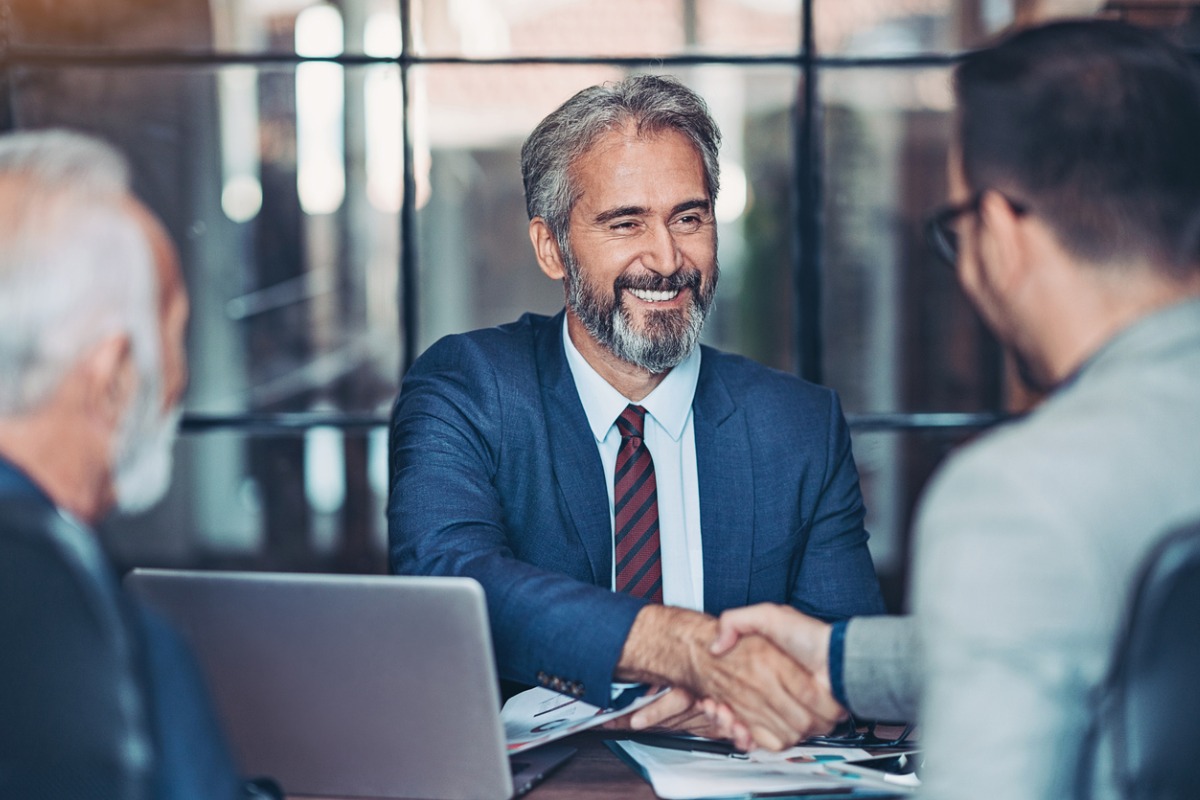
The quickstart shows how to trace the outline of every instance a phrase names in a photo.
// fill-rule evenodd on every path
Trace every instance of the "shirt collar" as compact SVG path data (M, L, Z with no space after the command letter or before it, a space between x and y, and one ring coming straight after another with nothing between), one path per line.
M53 502L46 494L37 483L15 464L0 456L0 495L33 497L43 502L49 507L54 507Z
M701 363L701 348L696 346L680 364L673 368L653 391L639 402L662 428L677 442L682 437L686 423L690 415ZM603 441L619 415L631 401L623 396L595 371L570 340L565 314L562 333L566 358L593 435L597 442Z

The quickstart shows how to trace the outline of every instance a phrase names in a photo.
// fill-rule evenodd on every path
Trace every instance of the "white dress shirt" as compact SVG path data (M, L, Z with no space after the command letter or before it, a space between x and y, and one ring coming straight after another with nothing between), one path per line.
M636 404L647 409L644 440L653 460L657 490L664 604L703 610L703 570L697 466L692 407L701 361L701 350L697 346L683 362L670 371L658 387ZM615 424L617 418L632 401L622 395L597 373L572 343L564 318L563 339L568 364L599 451L605 474L611 525L614 508L614 470L621 438ZM615 555L609 588L615 586Z

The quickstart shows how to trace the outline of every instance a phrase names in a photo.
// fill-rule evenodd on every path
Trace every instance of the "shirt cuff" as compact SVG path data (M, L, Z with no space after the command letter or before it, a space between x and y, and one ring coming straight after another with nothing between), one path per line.
M845 693L843 673L843 667L846 632L849 620L840 620L832 624L828 655L828 670L833 695L842 707L849 710L849 705Z

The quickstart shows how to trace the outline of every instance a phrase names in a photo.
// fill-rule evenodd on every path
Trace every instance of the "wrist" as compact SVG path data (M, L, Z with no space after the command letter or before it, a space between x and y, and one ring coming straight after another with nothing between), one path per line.
M692 688L698 684L699 664L707 657L707 648L716 637L717 623L713 617L692 610L654 604L645 606L638 614L631 628L614 671L613 679Z

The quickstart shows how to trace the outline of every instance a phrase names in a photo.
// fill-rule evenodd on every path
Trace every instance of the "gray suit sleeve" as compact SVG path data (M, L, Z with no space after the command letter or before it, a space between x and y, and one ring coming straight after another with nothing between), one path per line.
M904 616L853 617L846 628L842 672L843 688L851 711L859 718L892 721L913 721L916 717L920 695L921 659L916 627L912 618Z

